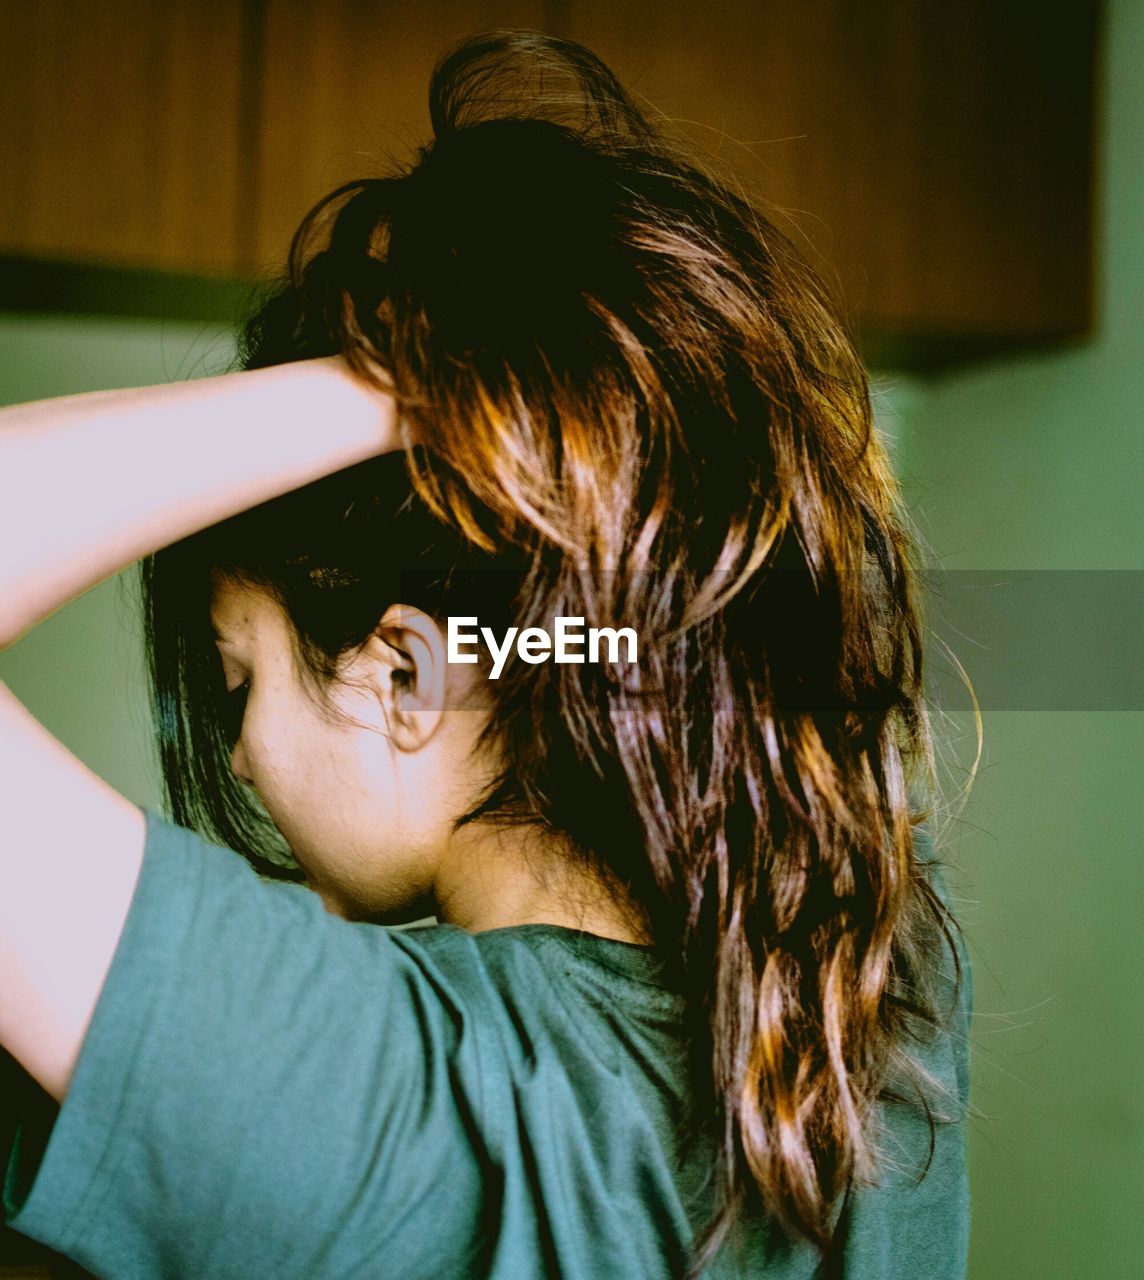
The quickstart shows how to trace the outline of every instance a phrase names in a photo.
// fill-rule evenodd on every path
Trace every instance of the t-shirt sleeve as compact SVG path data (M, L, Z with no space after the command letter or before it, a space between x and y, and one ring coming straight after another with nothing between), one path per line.
M123 931L62 1107L33 1106L21 1120L5 1178L4 1203L9 1226L58 1250L101 1277L267 1277L384 1274L403 1224L431 1197L441 1223L476 1235L481 1191L479 1074L475 1038L462 993L412 932L347 922L328 914L316 894L301 886L265 881L240 857L148 811L144 862ZM407 1255L405 1275L435 1274Z

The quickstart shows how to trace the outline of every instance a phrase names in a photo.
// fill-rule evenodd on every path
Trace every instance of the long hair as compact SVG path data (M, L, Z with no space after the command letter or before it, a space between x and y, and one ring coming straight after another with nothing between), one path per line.
M214 713L204 635L206 566L223 562L278 592L315 671L362 640L403 585L386 579L379 561L399 518L413 520L402 546L520 570L490 608L503 618L585 616L591 625L634 628L641 648L637 665L511 664L490 689L486 741L504 769L466 821L511 818L554 832L589 871L639 906L656 948L680 973L695 1080L693 1125L714 1114L720 1197L695 1246L691 1276L707 1265L744 1209L754 1207L825 1249L845 1187L878 1176L874 1107L908 1083L931 1114L908 1048L941 1023L938 974L948 951L962 980L954 923L919 848L918 828L933 812L934 760L925 698L915 542L872 418L867 373L823 287L780 232L745 197L658 133L605 65L584 47L534 32L498 31L459 44L433 70L429 99L433 136L405 169L341 186L309 213L294 238L285 275L243 334L243 368L334 353L394 396L418 443L395 462L364 463L153 557L147 567L152 671L173 812L259 860L267 834L248 798L226 782L224 716ZM457 611L450 573L426 574L421 602L438 617ZM190 562L198 563L198 594L185 590Z

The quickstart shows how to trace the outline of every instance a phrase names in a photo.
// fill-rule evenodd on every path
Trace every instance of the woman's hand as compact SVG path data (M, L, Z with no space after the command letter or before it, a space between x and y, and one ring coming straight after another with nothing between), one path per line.
M80 394L0 409L0 649L68 601L139 558L233 514L377 454L399 449L404 443L393 398L356 375L340 355L140 389Z

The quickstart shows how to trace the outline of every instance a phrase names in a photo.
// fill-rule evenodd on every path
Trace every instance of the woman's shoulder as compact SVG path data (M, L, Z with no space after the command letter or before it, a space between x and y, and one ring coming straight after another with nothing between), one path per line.
M466 997L475 1015L495 1031L498 1050L515 1059L526 1059L532 1070L545 1055L556 1055L565 1069L575 1060L619 1074L626 1052L671 1057L681 1042L684 1001L653 948L551 923L529 923L470 933L451 924L440 924L389 931L399 946L422 955L426 964L454 983L457 995Z

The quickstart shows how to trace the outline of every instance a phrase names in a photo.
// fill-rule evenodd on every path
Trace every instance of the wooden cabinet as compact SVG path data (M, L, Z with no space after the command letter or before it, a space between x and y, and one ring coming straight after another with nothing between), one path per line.
M0 0L0 43L11 69L0 81L0 254L220 276L253 277L279 266L302 214L336 184L408 158L428 134L426 91L433 64L448 44L495 25L539 28L580 41L599 53L653 112L741 181L835 287L875 360L904 367L926 367L1084 334L1091 321L1094 69L1099 9L1087 0L958 0L662 0L655 4L601 0L419 0L109 0L77 6L58 0Z
M259 101L258 184L260 195L254 219L253 264L260 269L279 263L300 220L314 202L346 180L383 173L391 161L406 161L429 138L428 89L433 66L447 47L472 34L495 27L543 28L546 7L542 0L446 0L434 4L419 0L328 0L320 5L307 0L265 0Z
M59 259L220 274L242 273L246 266L242 230L250 193L244 172L246 156L243 65L251 10L225 0L91 0L79 5L62 0L4 0L0 5L0 41L5 67L0 79L0 251Z
M780 227L795 238L838 292L871 343L913 364L1077 334L1089 327L1092 271L1093 70L1097 14L1094 4L1070 0L1048 5L1021 0L791 0L754 4L733 0L659 6L653 23L637 7L596 0L574 0L567 8L566 34L589 45L701 146L734 167Z

